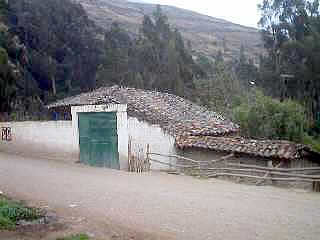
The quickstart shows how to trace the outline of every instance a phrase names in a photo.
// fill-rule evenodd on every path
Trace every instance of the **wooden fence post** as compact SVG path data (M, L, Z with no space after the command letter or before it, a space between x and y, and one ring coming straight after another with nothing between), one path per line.
M146 166L147 164L146 169L148 171L150 171L151 164L150 161L150 146L148 143L147 145L146 160Z

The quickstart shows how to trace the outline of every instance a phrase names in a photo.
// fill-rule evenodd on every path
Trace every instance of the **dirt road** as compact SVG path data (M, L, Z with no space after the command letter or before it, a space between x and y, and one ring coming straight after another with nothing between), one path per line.
M116 231L120 232L126 229L133 232L145 233L145 239L184 239L240 240L261 239L265 240L280 239L286 239L290 240L299 239L318 240L320 236L320 194L303 192L299 190L289 190L270 187L260 187L236 184L217 180L199 180L191 177L173 176L162 173L156 173L139 175L105 169L100 169L79 165L75 165L46 160L33 159L0 153L0 190L11 195L43 206L47 205L67 218L85 222L95 236L100 237L110 228L116 226Z

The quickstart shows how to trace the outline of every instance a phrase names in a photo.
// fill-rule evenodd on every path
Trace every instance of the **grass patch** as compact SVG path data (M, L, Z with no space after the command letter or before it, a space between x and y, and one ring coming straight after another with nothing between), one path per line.
M0 215L0 230L13 230L15 227L15 223L11 220L8 218L4 217Z
M61 238L56 239L58 240L89 240L89 239L88 235L84 234L75 234L77 235L72 235L67 237Z
M18 221L23 220L30 221L35 220L41 217L40 212L39 210L33 208L29 208L24 206L20 203L7 199L3 197L0 197L0 230L12 230L15 228Z
M305 144L311 146L311 148L315 151L319 152L320 154L320 139L315 138L308 135L306 137L305 135L302 141Z

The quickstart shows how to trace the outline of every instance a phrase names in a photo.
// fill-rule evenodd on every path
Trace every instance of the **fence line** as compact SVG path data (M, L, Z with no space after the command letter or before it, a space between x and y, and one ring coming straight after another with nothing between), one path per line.
M239 167L250 168L264 170L275 170L285 172L303 171L320 171L320 167L301 168L275 168L265 167L254 165L241 164L227 163L226 165L234 167Z
M320 179L314 179L296 178L279 178L259 176L249 175L238 174L222 173L218 173L210 175L208 177L228 176L238 177L242 177L258 179L270 180L279 181L296 181L309 182L313 183L314 182L320 182Z
M232 177L236 177L252 179L257 179L256 185L259 185L267 180L293 182L308 182L313 183L313 187L315 191L320 190L320 175L312 175L310 171L314 172L318 170L320 174L320 167L298 168L281 168L282 161L275 167L264 167L256 165L229 163L228 159L235 157L234 153L209 161L200 161L177 155L164 154L152 152L147 152L147 157L150 162L154 162L168 166L175 167L177 171L181 169L182 171L193 170L192 173L194 175L212 178L215 178L223 176ZM178 164L168 163L154 159L150 156L158 156L183 160L187 162L187 164ZM263 177L259 175L264 174Z
M274 175L292 177L308 178L313 179L320 179L320 175L308 175L300 174L286 173L274 171L270 171L254 169L243 169L225 168L209 168L208 170L210 173L210 170L214 172L219 171L227 171L244 172L248 172L263 173L267 173L270 175Z

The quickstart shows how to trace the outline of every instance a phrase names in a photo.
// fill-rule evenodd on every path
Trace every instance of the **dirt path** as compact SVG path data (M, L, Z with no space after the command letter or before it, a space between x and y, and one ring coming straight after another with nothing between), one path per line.
M139 175L105 169L92 168L80 165L74 165L46 160L38 160L0 153L0 190L9 194L43 206L47 205L69 220L80 222L97 237L112 236L116 239L125 231L129 239L205 239L224 240L235 239L239 240L262 239L268 240L275 239L299 239L318 240L320 235L320 194L303 192L299 190L289 190L270 187L259 187L236 184L217 180L198 180L190 177L174 176L158 173Z

